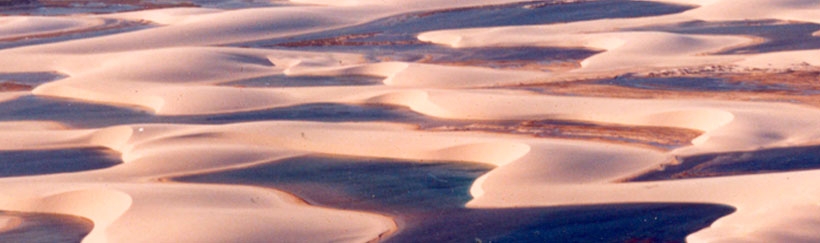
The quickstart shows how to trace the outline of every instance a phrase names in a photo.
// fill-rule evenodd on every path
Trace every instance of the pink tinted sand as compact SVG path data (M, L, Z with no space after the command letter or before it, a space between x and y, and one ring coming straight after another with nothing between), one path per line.
M702 20L777 19L820 23L820 5L815 1L670 0L666 1L701 6L682 13L652 17L596 20L543 25L444 30L419 34L418 39L456 48L504 46L583 47L602 51L582 61L579 68L560 72L537 72L399 62L369 63L358 54L223 47L219 44L286 36L347 26L403 12L513 2L498 0L449 1L427 0L397 7L397 1L344 1L298 0L294 6L236 10L177 8L88 16L35 17L0 17L0 39L90 27L104 19L145 20L158 26L121 34L0 50L0 72L61 72L69 77L39 86L30 92L0 93L0 102L24 95L52 96L143 109L162 115L214 114L316 103L399 105L431 117L468 120L563 119L636 126L652 126L693 129L704 132L689 145L668 151L601 142L467 132L421 131L410 125L387 122L336 123L291 121L268 121L213 125L133 124L93 129L75 129L55 122L34 121L0 122L0 150L25 150L103 146L121 153L124 164L107 169L77 173L0 179L0 210L64 213L90 218L96 226L83 242L264 242L274 239L281 241L325 242L330 241L360 242L374 240L395 229L396 224L387 216L309 206L283 192L246 186L185 184L160 181L170 176L225 169L312 153L425 160L471 161L498 166L472 184L470 208L494 208L636 202L693 202L727 204L738 210L686 239L691 242L781 242L786 240L817 241L819 186L820 171L809 171L658 182L618 183L614 181L659 167L673 156L813 144L820 142L820 110L800 104L709 100L662 100L553 96L521 91L475 88L557 81L666 69L726 65L747 68L785 69L803 65L820 66L820 51L812 50L734 55L709 55L721 50L754 42L750 37L620 31L629 27ZM291 75L364 75L384 77L383 85L337 87L243 88L215 85L231 81L276 74ZM0 225L11 225L12 220L0 220Z

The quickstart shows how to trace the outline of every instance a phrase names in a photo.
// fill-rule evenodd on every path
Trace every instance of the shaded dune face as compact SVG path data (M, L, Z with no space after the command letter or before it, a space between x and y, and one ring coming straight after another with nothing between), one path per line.
M471 199L469 188L475 179L490 170L491 166L460 162L406 161L370 158L309 156L292 158L240 169L172 178L176 181L207 183L255 185L284 190L295 194L312 204L350 210L363 210L394 216L401 222L399 231L385 242L416 242L420 241L457 242L479 240L497 242L573 241L578 242L627 242L631 240L645 240L667 242L682 242L685 236L709 225L718 218L734 211L730 206L699 204L637 204L501 209L468 209L463 205Z
M0 217L12 217L16 224L10 228L0 231L0 241L7 242L79 242L90 232L93 227L93 223L89 220L81 217L66 215L38 213L28 213L18 212L0 211Z

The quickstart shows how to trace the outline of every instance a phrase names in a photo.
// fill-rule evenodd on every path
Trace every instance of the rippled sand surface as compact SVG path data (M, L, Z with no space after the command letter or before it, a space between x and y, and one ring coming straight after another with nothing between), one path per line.
M0 4L0 241L63 242L725 242L820 242L820 178L820 29L820 0L559 0L537 1L491 0L329 0L89 1L13 0Z

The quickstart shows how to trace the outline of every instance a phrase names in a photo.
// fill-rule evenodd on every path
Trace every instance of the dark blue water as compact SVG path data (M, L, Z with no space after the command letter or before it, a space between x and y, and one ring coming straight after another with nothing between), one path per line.
M532 1L509 4L461 8L411 13L388 17L355 26L305 35L232 44L236 46L296 49L314 51L336 51L361 53L374 62L391 60L412 62L423 61L435 63L447 62L488 63L476 65L505 68L504 61L535 62L547 63L558 61L570 61L583 59L598 52L592 50L546 47L522 47L476 48L454 49L418 41L415 35L428 31L448 29L557 23L610 18L622 18L680 13L693 7L643 1L603 0L561 4L557 4L546 1Z
M548 1L530 1L508 4L438 10L402 14L380 19L356 26L286 38L259 41L243 44L250 46L270 46L287 42L318 39L338 36L355 35L371 35L359 41L413 41L418 33L435 30L483 27L510 26L558 23L599 19L610 18L624 18L659 15L677 13L691 9L693 7L644 1L605 0L601 1L584 1L575 3L555 4Z
M332 157L310 156L294 158L236 170L226 171L210 174L196 175L175 179L179 181L260 185L272 187L284 187L308 200L314 200L318 204L331 204L335 207L347 209L364 209L414 211L427 211L461 207L470 200L469 189L475 178L491 170L492 166L472 163L446 162L432 162L404 161L389 159L374 159L350 157ZM331 191L338 193L339 197L329 197L323 193ZM315 186L320 186L322 190L310 190ZM351 200L338 200L344 197Z
M96 0L5 0L0 2L0 14L9 15L31 15L46 16L65 15L88 14L102 14L150 9L181 7L195 7L229 9L281 6L287 5L287 2L282 2L259 0L214 0L202 1L168 0L159 1L153 0L108 0L104 1Z
M661 78L653 77L619 77L619 78L596 81L595 83L600 84L613 85L625 87L652 90L690 91L722 92L739 91L757 92L770 91L791 91L795 92L800 91L795 88L779 84L759 84L747 82L736 82L720 78L702 77L665 77Z
M385 241L390 242L614 242L628 242L632 240L654 240L650 242L683 242L685 236L710 225L715 220L734 211L731 207L719 205L695 204L627 204L557 207L493 209L468 209L463 206L471 199L469 190L474 180L491 169L488 165L459 162L434 162L404 161L387 159L317 156L309 156L288 159L240 169L180 177L173 180L188 182L253 185L275 188L293 193L313 204L343 209L369 211L395 216L400 220L400 230Z
M352 52L362 54L370 62L396 61L438 64L455 64L496 68L514 68L524 65L534 64L545 65L557 62L563 62L578 61L598 53L598 51L578 48L534 47L494 47L472 48L454 48L426 43L418 43L397 45L374 43L368 43L361 45L309 46L298 47L299 50L321 52ZM293 49L297 47L275 47Z
M57 33L53 35L39 36L33 36L10 40L0 40L0 49L5 49L17 47L53 43L72 40L83 39L136 31L154 27L154 25L142 22L108 19L103 26L88 29L80 31L60 33Z
M304 87L327 86L356 86L375 85L382 84L383 77L352 75L328 76L298 76L273 75L230 82L222 84L227 86L248 87Z
M0 177L7 177L49 174L75 172L106 168L122 163L119 154L111 150L104 148L73 148L71 149L33 150L8 150L0 151Z
M93 224L90 220L80 217L68 215L37 213L28 213L4 211L0 211L0 215L5 216L14 216L24 219L20 226L9 231L0 233L0 242L18 243L59 243L80 242L93 229Z
M428 215L415 216L425 222L401 230L386 242L568 242L587 243L662 242L685 242L686 236L709 226L716 220L735 211L732 207L713 204L653 203L642 204L614 204L548 207L530 207L499 209L462 209Z
M54 81L65 78L68 76L59 73L53 72L25 72L23 73L0 73L0 83L5 82L11 82L33 86L35 86L49 82Z
M401 107L373 105L356 105L329 103L319 103L299 105L287 107L221 114L180 116L157 116L146 111L106 105L89 103L72 100L33 96L26 96L6 102L0 102L0 121L13 121L40 120L60 122L74 127L87 128L95 128L126 124L145 123L215 124L223 124L241 122L275 120L289 120L335 122L368 121L391 121L420 122L427 119L422 115Z
M694 21L668 25L646 27L631 29L636 30L661 31L688 34L729 35L735 36L739 35L756 36L764 38L768 41L758 44L735 48L723 51L717 54L736 54L759 53L776 52L798 50L807 50L820 48L820 37L812 36L812 33L820 30L820 24L812 23L790 22L786 22L774 20L746 20L742 21L724 21L718 22Z
M711 177L755 174L820 169L820 146L805 146L803 147L794 147L765 149L750 151L704 154L678 158L680 164L666 166L663 170L652 171L633 178L628 181L653 181Z
M0 5L0 14L9 15L30 15L47 16L77 14L97 14L119 12L141 9L137 6L128 4L112 4L111 1L84 1L80 0L76 1L64 0L63 2L50 0L12 0Z

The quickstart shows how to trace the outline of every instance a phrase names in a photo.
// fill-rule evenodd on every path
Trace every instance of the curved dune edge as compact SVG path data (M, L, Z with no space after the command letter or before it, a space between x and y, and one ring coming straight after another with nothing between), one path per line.
M41 186L55 186L43 183L33 192L2 193L2 206L6 209L21 211L69 214L90 218L94 223L94 228L82 242L163 241L169 240L178 241L215 242L237 239L237 234L245 242L261 242L275 237L288 240L309 239L319 241L369 241L395 229L395 225L391 219L377 215L311 207L291 200L286 194L273 191L235 186L170 185L134 183L109 184L106 190L89 183L69 183L61 185L62 190L76 188L68 191L46 194L53 190ZM148 235L142 232L155 232Z
M10 230L12 230L16 228L22 223L22 219L20 217L12 216L3 216L3 217L0 221L0 233L6 232Z
M11 178L4 180L17 185L19 191L2 193L4 199L1 207L23 211L63 213L87 217L95 223L94 231L86 238L85 242L108 242L139 239L148 241L171 239L185 241L220 241L234 239L240 234L243 241L264 241L274 236L290 239L312 239L318 241L368 241L394 231L396 226L392 219L372 214L315 208L291 201L287 196L264 189L254 189L238 186L216 187L212 186L145 183L153 178L222 169L244 164L253 164L307 153L328 153L344 155L395 157L395 149L407 152L401 157L414 159L425 158L430 161L463 160L493 163L512 161L529 151L528 146L506 142L497 142L489 137L480 143L470 139L444 140L450 136L443 134L420 139L412 145L371 153L387 141L406 140L425 134L421 132L407 134L406 125L380 124L336 124L293 122L259 122L216 126L198 125L141 125L113 127L90 131L75 138L76 144L86 143L114 148L121 152L126 164L102 170L46 176ZM370 132L369 138L347 146L331 148L327 144L340 144L350 136L369 130L374 127L381 127L380 131ZM105 181L105 189L87 181L89 177ZM168 218L156 224L157 212L167 212ZM246 222L234 220L251 216L261 217ZM310 140L300 144L292 144L302 136ZM276 151L284 147L305 151L300 153L286 150ZM48 177L52 183L41 182L22 186ZM224 227L224 220L233 221L235 227ZM275 231L258 229L280 224ZM203 206L202 201L210 201L218 205ZM146 235L144 231L167 233ZM216 194L221 199L219 203L212 201ZM210 212L203 218L196 212ZM99 204L103 204L110 210L101 210ZM179 235L180 230L193 233ZM294 223L293 216L302 219ZM276 202L256 205L265 201ZM60 183L61 187L55 187L53 183ZM257 141L269 141L261 145ZM164 161L175 163L157 163Z
M27 150L103 146L121 153L123 164L106 169L43 176L0 178L0 209L71 214L90 218L96 226L84 242L265 242L271 240L321 242L332 241L355 242L377 240L396 230L397 224L387 216L309 206L282 192L252 187L161 182L171 176L217 171L311 154L393 158L420 161L468 161L498 166L472 183L470 208L493 208L646 202L684 202L726 204L738 210L686 239L691 242L779 242L793 240L818 241L817 170L657 182L617 183L622 179L663 166L677 156L818 144L820 111L811 107L787 102L747 102L700 99L629 99L548 95L498 88L512 85L602 77L658 70L727 66L749 69L782 70L820 67L817 49L753 54L711 55L720 51L756 43L754 38L736 35L701 35L629 30L639 27L695 21L774 19L820 23L820 7L812 0L658 0L664 2L700 6L682 13L650 17L593 20L543 25L442 30L420 33L418 40L455 48L515 46L581 47L602 51L580 62L580 67L564 72L538 72L401 62L372 63L362 54L230 47L230 44L287 37L355 25L399 13L514 2L509 0L448 1L294 0L291 6L234 10L179 8L141 11L93 16L32 17L0 17L0 39L82 30L109 20L147 21L158 25L140 31L0 50L0 72L62 72L69 77L38 86L30 92L0 92L0 103L27 95L56 97L145 110L164 116L219 114L316 103L402 106L431 119L467 121L561 120L624 125L685 128L704 132L689 145L662 151L624 144L468 131L426 131L404 121L354 122L257 121L221 125L131 124L94 129L78 129L51 121L0 121L0 150ZM228 82L278 75L290 77L359 75L383 77L382 84L366 86L257 88L220 86Z
M580 185L593 183L587 190L608 188L608 182L654 166L663 161L666 155L641 149L601 144L590 150L594 143L557 140L529 139L525 144L520 144L520 139L514 136L506 138L479 133L471 134L415 132L407 132L407 126L381 123L364 123L332 124L304 122L255 122L215 126L197 125L138 125L108 128L86 133L77 140L118 148L132 165L155 169L138 170L126 165L100 171L88 172L96 178L107 178L114 181L130 178L149 178L153 175L191 172L207 170L202 158L214 158L218 163L210 165L218 168L274 158L270 148L285 148L284 157L291 153L286 150L299 150L305 152L431 160L460 160L490 163L500 163L499 167L477 181L471 191L476 198L470 207L503 206L561 205L568 202L555 202L551 199L539 198L540 192L549 192L553 199L552 189L529 191L533 188L576 188ZM158 161L171 161L184 162L179 158L189 158L191 162L203 163L197 166L175 166L158 170L162 166L150 165ZM680 201L673 199L649 195L644 200L637 197L626 201ZM216 141L220 144L234 144L236 149L228 149L220 152L219 147L205 146ZM605 200L595 197L587 203L625 202L613 198ZM708 196L701 200L689 199L683 201L727 203ZM83 180L85 174L59 176L67 180ZM246 146L269 147L258 152L240 148ZM382 145L403 140L402 147L386 147ZM502 204L487 203L500 198L504 199ZM516 194L519 189L524 189L527 196ZM544 164L544 157L556 163ZM589 174L588 171L605 172L606 174ZM603 165L599 162L603 157L609 163ZM99 141L93 137L104 137L110 139ZM745 207L739 207L738 214L742 214ZM204 149L215 153L201 153ZM588 158L585 166L581 158ZM739 205L733 201L728 201L730 205ZM536 162L539 166L525 165ZM589 151L610 151L605 153ZM359 138L351 141L352 136ZM684 190L677 188L670 191ZM157 157L149 154L162 155Z
M80 189L58 192L50 192L41 185L39 187L29 186L27 191L19 191L9 194L4 193L1 200L3 207L17 211L54 213L75 215L87 218L93 221L95 226L86 238L87 241L94 242L104 242L106 229L111 223L119 218L131 205L131 197L127 194L115 190L105 189ZM62 190L67 189L64 186ZM35 190L38 192L31 192Z
M0 40L12 40L21 39L28 36L39 36L52 35L75 31L79 31L103 25L104 21L102 19L75 17L32 17L10 16L3 18L0 22Z

